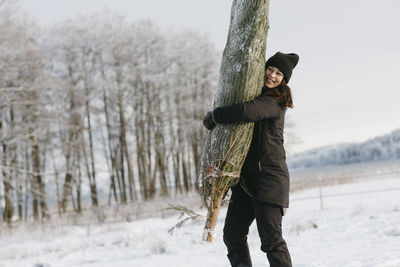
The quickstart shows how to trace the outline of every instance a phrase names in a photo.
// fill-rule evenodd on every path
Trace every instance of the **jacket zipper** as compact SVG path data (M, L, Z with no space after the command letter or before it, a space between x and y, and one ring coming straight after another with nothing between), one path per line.
M259 155L259 159L261 159L261 151L260 151L262 148L262 141L261 143L262 135L262 130L263 122L261 119L258 124L259 129L258 130L258 143ZM261 160L258 161L259 172L261 173Z

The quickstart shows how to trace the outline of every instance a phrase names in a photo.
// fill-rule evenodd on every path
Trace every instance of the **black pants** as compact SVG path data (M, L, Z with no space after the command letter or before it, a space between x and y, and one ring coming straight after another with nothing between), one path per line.
M282 220L282 211L281 207L275 205L262 202L250 197L238 184L232 190L232 194L225 221L224 232L224 241L228 250L228 259L233 267L244 266L252 266L251 260L247 243L247 237L250 226L255 218L258 226L257 227L261 241L261 250L266 253L271 267L285 267L292 266L289 252L285 241L282 236L281 224Z

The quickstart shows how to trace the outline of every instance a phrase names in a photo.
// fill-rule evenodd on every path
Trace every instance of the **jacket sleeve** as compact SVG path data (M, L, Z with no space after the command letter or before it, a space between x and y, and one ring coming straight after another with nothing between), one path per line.
M278 104L276 100L272 97L261 94L261 95L252 100L248 102L240 103L225 107L221 107L214 109L213 114L214 118L217 123L229 123L250 122L254 122L265 119L275 117L279 115L281 109Z

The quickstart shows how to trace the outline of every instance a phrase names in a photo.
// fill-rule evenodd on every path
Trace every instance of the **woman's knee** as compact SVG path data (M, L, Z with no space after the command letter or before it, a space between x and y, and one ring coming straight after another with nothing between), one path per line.
M235 230L228 225L226 225L224 226L223 235L223 240L224 242L227 246L232 245L239 245L247 242L247 234L245 233L235 232Z
M261 237L261 250L265 252L278 251L283 250L287 250L287 246L281 234L282 233L277 232L277 233L271 236L263 237Z

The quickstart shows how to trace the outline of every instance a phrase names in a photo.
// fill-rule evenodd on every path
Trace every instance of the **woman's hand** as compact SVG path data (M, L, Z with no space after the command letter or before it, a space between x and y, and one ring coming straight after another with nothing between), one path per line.
M217 124L213 116L213 111L209 111L209 113L208 111L205 117L204 116L203 123L204 127L208 129L208 130L212 130L216 125Z

